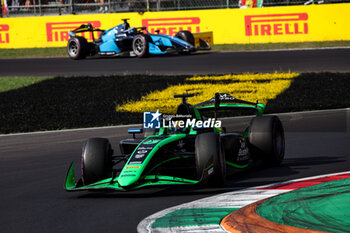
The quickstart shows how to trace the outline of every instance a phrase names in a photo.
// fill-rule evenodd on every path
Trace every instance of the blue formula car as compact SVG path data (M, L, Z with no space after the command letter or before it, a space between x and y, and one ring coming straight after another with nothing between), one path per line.
M210 49L209 43L198 37L198 48L195 47L195 39L193 35L190 31L179 31L174 37L172 36L161 34L150 34L145 27L130 27L127 19L123 19L124 22L108 30L102 30L94 27L90 24L84 24L70 32L69 33L70 38L67 45L67 51L70 58L76 60L85 58L88 56L93 56L97 55L102 56L112 56L119 55L136 56L140 58L146 57L150 55L158 55L176 52L180 54L188 54L199 49L207 50ZM77 36L78 33L90 32L94 37L94 32L100 32L99 38L89 42L82 36Z

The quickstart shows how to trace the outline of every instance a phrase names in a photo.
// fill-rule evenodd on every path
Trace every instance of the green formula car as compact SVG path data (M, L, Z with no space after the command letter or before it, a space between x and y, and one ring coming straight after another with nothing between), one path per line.
M113 151L108 140L103 138L91 138L87 140L83 147L81 167L81 177L77 182L74 173L74 164L72 163L67 173L64 186L67 191L102 190L128 191L148 187L183 185L193 185L209 183L220 185L224 184L226 175L229 170L241 170L246 169L257 160L262 161L271 166L279 165L283 161L285 146L283 125L277 116L262 116L265 108L263 104L239 100L226 93L216 93L212 99L193 106L186 102L186 98L194 96L191 94L175 95L183 100L178 106L176 115L162 117L162 125L143 133L143 129L129 129L129 133L133 134L133 138L121 140L120 145L121 155L113 155ZM219 112L239 111L248 109L256 111L256 116L251 121L249 126L242 132L226 133L217 117ZM154 115L154 119L160 115L158 111ZM212 114L212 118L204 117Z

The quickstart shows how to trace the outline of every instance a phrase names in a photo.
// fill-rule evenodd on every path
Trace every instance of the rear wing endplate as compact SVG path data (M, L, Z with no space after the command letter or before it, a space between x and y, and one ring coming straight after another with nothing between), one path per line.
M213 32L211 31L207 31L209 32L202 32L192 33L194 37L195 41L195 46L197 50L209 50L212 48L210 47L214 45L213 36Z

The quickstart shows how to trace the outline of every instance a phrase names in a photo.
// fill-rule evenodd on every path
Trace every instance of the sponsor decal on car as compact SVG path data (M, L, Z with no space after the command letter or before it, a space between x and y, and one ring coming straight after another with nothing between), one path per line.
M178 148L182 149L184 147L185 143L184 144L183 140L179 140L177 146Z
M135 174L125 174L123 175L119 176L121 177L133 177L137 175Z
M137 149L142 151L145 150L151 150L154 148L152 147L145 147L141 146ZM145 153L147 152L142 152Z
M160 34L167 34L171 36L173 36L179 31L187 30L193 32L200 32L200 18L198 17L184 17L180 18L165 18L143 19L142 22L142 26L147 28L153 35L158 29Z
M139 166L129 166L124 169L139 169L141 167Z
M241 161L245 161L249 159L249 150L247 146L246 145L246 141L243 139L241 139L240 142L240 146L237 157L237 162Z
M0 24L0 44L2 43L6 44L4 43L10 43L10 39L9 32L10 28L8 24Z
M260 36L283 35L288 35L307 34L309 33L308 24L308 13L292 13L288 14L275 14L253 15L245 15L245 36Z
M135 157L137 159L142 158L146 155L144 154L136 154Z
M77 28L82 24L87 24L91 23L94 28L98 28L102 26L100 21L78 21L76 22L50 22L46 23L46 28L47 42L59 42L68 41L69 39L69 31L70 31ZM88 40L93 40L93 36L92 33L80 33L80 35L84 37Z
M163 140L159 139L154 139L150 138L152 139L148 139L140 145L137 149L133 154L128 164L132 165L135 164L142 164L146 158L149 153L151 152L155 145L161 141ZM144 146L145 145L147 146Z
M117 53L115 52L100 52L98 53L99 55L108 56L115 55Z
M230 95L226 93L220 93L219 95L219 99L223 101L232 101L236 99ZM215 102L215 97L214 97L209 100L211 102Z
M146 141L143 143L145 145L156 144L160 142L162 140L158 139L154 139L156 140L151 139Z
M124 171L124 173L135 173L137 171L133 170L126 170L128 171Z
M137 164L142 164L143 161L130 161L129 163L130 165Z

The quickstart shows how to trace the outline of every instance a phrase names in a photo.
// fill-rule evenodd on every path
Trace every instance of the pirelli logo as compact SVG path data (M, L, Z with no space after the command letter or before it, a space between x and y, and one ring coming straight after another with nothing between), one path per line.
M185 18L167 18L147 19L143 19L142 22L142 26L147 28L148 29L150 33L154 34L158 29L160 34L167 34L171 36L174 36L178 31L187 30L193 32L200 32L200 18L198 17L187 17Z
M99 21L80 21L78 22L58 22L46 23L47 42L60 42L67 41L69 40L69 36L68 32L74 29L79 27L82 24L87 24L89 23L93 25L93 27L101 27L101 22ZM84 32L80 34L90 40L94 39L91 33L85 33L89 35L84 35Z
M10 39L9 32L10 29L9 25L5 24L0 24L0 44L5 44L10 43Z
M262 36L283 35L291 35L304 34L308 34L309 30L308 29L308 13L293 13L289 14L282 14L260 15L249 15L245 16L245 36Z

